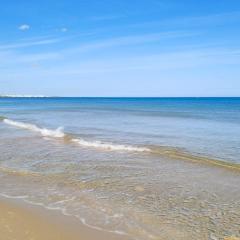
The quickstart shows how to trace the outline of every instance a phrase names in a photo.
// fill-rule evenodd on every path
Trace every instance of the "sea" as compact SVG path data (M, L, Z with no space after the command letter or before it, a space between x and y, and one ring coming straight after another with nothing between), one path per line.
M58 210L77 219L89 227L118 234L126 235L133 239L147 240L152 239L183 239L210 240L223 239L233 236L240 237L240 98L81 98L51 97L27 98L1 97L0 102L0 196L14 198L52 210Z

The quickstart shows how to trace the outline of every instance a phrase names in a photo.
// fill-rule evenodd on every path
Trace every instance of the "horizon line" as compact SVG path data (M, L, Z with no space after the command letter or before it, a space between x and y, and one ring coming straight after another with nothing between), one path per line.
M24 95L26 96L22 95L23 96L18 95L14 96L15 95L0 95L0 98L240 98L240 96L53 96L35 95L30 95L32 96Z

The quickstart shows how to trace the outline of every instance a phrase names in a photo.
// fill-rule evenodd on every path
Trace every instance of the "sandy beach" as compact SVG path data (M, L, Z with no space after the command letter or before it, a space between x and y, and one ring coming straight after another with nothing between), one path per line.
M107 239L112 240L125 240L130 239L125 236L115 234L97 230L87 227L82 224L77 220L71 217L64 216L58 212L54 211L50 211L46 210L41 207L33 206L26 204L20 201L6 199L0 198L0 239L3 240L72 240L103 240Z

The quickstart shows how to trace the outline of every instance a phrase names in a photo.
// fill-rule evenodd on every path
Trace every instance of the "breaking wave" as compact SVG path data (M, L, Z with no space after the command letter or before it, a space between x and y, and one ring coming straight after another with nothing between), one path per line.
M58 138L62 138L66 135L65 134L62 127L57 128L56 130L52 130L45 128L41 128L33 124L26 123L15 121L8 119L3 119L3 122L9 125L20 128L29 130L40 133L42 136L49 137Z
M114 151L121 151L142 152L150 152L151 150L147 148L143 147L137 147L129 145L115 144L111 143L107 143L99 141L89 141L79 138L74 138L70 136L70 135L63 132L63 127L60 127L55 130L44 128L39 127L33 124L15 121L5 118L1 119L4 123L15 127L24 129L39 133L43 136L45 137L56 138L66 138L72 142L76 143L84 147L98 148L98 149Z
M150 152L151 150L147 148L143 147L138 147L123 145L114 144L101 142L102 141L87 141L83 139L72 139L73 142L77 143L82 146L89 147L99 148L107 150L117 151L121 151L123 150L127 151L142 152Z
M70 134L68 134L63 131L63 127L60 127L55 130L44 128L38 127L37 125L16 121L8 119L4 117L0 116L0 121L4 122L4 123L15 127L24 129L39 133L40 134L45 137L63 139L64 141L73 143L78 145L84 148L93 148L105 151L133 152L139 152L143 153L156 154L165 157L173 159L183 160L187 160L193 162L201 162L206 164L215 165L221 167L225 167L236 170L240 171L240 164L234 163L230 163L220 159L213 159L206 156L202 156L196 155L184 150L185 149L180 149L172 147L160 146L139 146L118 144L93 140L86 140L82 138L77 138Z

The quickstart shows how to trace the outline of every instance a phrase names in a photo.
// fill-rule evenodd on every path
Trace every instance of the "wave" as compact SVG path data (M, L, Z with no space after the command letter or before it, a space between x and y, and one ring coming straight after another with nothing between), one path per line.
M87 147L96 148L104 150L119 151L141 152L150 152L151 150L145 147L140 147L128 145L117 144L101 142L102 141L89 141L79 138L74 138L69 134L64 133L63 131L63 127L60 127L55 130L44 128L39 127L33 124L26 123L12 120L2 117L2 121L6 124L10 125L15 127L24 129L39 133L43 136L46 137L57 138L61 138L69 140L74 143L76 143L82 146L83 147Z
M4 118L6 119L3 119L3 122L9 125L29 130L40 133L43 136L47 137L62 138L66 135L65 134L62 130L64 129L61 127L60 127L55 130L49 130L51 129L37 127L36 125L32 124L15 121L8 119Z
M240 164L236 163L229 162L219 159L210 158L206 156L195 155L183 149L176 148L172 147L162 146L154 146L150 145L146 146L139 146L118 144L99 141L89 141L82 138L77 138L70 134L63 132L63 127L60 127L55 130L44 128L39 127L33 124L26 123L12 120L6 118L0 115L0 121L4 122L4 123L15 127L24 129L36 132L41 134L42 136L50 138L58 138L62 139L66 142L69 142L80 145L81 147L88 148L93 148L105 151L133 152L155 154L164 157L172 159L182 160L186 160L192 162L214 165L219 167L223 167L239 171L240 169Z
M119 151L123 150L127 151L142 152L150 152L151 150L147 148L143 147L138 147L123 145L114 144L101 142L102 141L88 141L81 139L72 139L73 142L77 143L82 146L89 147L99 148L107 150Z

